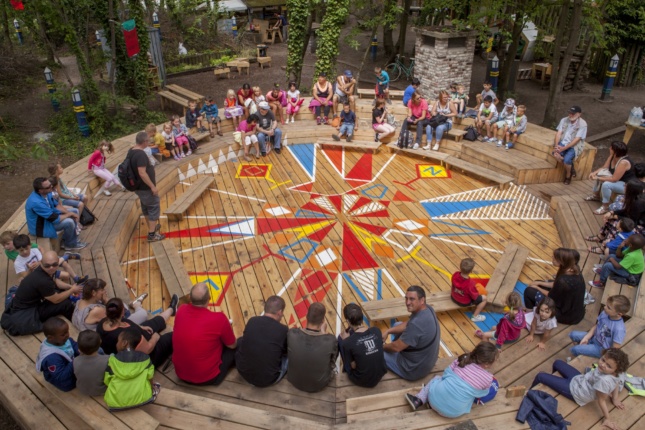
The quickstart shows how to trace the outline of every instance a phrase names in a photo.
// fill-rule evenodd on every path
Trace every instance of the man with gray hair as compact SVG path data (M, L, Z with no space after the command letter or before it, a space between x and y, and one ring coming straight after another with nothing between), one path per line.
M276 153L280 155L281 149L281 145L282 133L281 129L277 127L277 121L273 112L271 111L269 103L262 101L257 105L259 109L257 115L259 119L258 121L257 136L260 146L261 155L264 156L271 151L271 140L273 140L273 147Z
M177 376L183 381L197 385L219 385L224 379L229 369L235 365L235 349L237 345L236 339L227 316L220 312L213 312L208 307L211 301L210 287L201 281L193 286L190 293L191 303L180 306L175 317L173 336L173 354L172 358Z
M159 241L164 239L165 235L160 232L161 226L159 222L160 212L160 198L156 187L155 172L154 168L151 164L148 157L144 151L149 146L149 135L145 132L139 132L136 136L136 141L135 146L128 151L126 158L130 159L130 163L135 175L138 179L137 189L135 191L140 200L141 208L148 225L148 234L147 238L149 242Z
M265 301L263 316L253 316L247 323L242 337L238 339L238 346L235 359L238 372L249 383L257 387L266 387L278 383L286 374L288 362L287 357L287 337L288 327L280 322L284 316L285 302L280 296L272 295Z

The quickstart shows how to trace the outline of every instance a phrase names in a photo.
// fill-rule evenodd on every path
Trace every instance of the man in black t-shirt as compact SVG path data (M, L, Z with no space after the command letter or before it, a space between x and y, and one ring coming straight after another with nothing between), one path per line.
M143 150L149 146L149 135L145 132L141 132L136 135L135 146L130 149L127 155L131 160L131 164L140 180L138 182L138 188L134 191L139 197L143 214L146 219L148 226L148 234L147 238L149 242L159 241L164 239L165 235L160 233L161 224L158 222L160 215L160 200L156 186L155 173L154 168Z
M377 327L367 327L363 325L363 312L359 305L352 303L345 306L343 312L349 326L339 336L339 349L343 362L344 370L352 382L357 385L370 388L376 386L387 371L384 356L383 342L381 332Z
M237 339L238 345L235 360L238 372L246 381L257 387L266 387L277 383L285 376L287 369L287 337L288 327L280 323L285 307L285 302L281 297L273 295L266 300L264 308L264 315L252 317L247 323L242 337Z

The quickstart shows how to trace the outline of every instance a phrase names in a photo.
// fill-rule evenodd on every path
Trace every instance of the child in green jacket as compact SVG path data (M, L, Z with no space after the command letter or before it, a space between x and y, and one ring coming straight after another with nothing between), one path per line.
M160 385L151 381L154 375L154 368L148 355L142 352L135 351L141 340L141 334L135 330L127 329L119 334L117 344L117 354L110 356L107 369L104 378L104 382L107 387L104 399L110 411L114 411L128 409L154 402L160 390Z

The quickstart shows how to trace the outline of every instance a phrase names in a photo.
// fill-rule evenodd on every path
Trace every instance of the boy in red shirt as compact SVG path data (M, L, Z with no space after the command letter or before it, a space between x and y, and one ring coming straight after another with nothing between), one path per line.
M480 295L473 280L469 276L474 268L475 264L474 260L470 258L466 258L461 261L460 266L460 271L453 273L451 280L451 300L461 307L477 306L471 319L474 322L480 322L486 319L485 315L480 315L486 304L486 295Z

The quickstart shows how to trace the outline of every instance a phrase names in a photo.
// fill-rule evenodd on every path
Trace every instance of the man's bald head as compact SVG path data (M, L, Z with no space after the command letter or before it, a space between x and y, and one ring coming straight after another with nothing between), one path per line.
M51 276L58 270L59 258L58 254L54 251L47 251L43 253L41 264L42 269Z
M191 289L190 296L191 302L194 306L203 307L207 306L210 300L210 293L207 285L203 282L196 283Z

